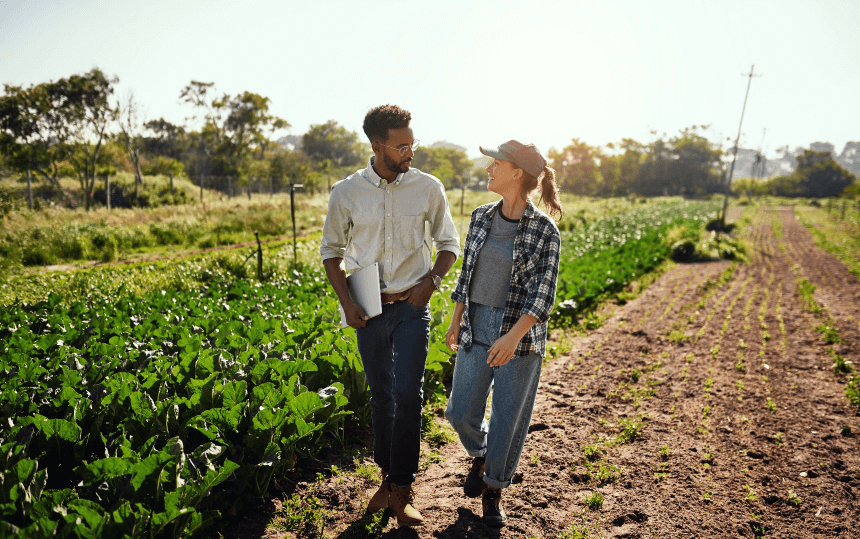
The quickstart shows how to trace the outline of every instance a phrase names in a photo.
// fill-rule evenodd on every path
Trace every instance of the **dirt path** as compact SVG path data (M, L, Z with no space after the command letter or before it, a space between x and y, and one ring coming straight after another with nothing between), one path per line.
M758 211L747 233L754 252L749 264L715 263L677 266L636 299L615 311L601 328L575 341L569 356L545 365L528 439L513 486L504 492L509 526L497 532L482 525L480 502L461 495L468 461L457 442L441 446L438 461L428 466L417 481L417 504L428 523L417 529L397 528L392 518L387 527L361 515L373 483L347 474L319 481L312 489L321 506L332 512L326 537L684 537L858 537L860 514L860 419L843 394L844 375L834 375L829 347L858 365L860 284L837 260L816 248L809 233L794 219L790 208L766 208ZM803 276L818 287L814 296L824 308L819 315L805 310L795 282ZM844 343L829 346L813 328L832 318ZM300 534L255 528L251 519L244 531L272 537L316 536L308 530ZM311 483L301 483L287 489L309 499ZM781 224L782 242L774 232L774 222ZM266 503L272 512L281 506L278 500ZM844 435L842 426L850 426L854 434Z

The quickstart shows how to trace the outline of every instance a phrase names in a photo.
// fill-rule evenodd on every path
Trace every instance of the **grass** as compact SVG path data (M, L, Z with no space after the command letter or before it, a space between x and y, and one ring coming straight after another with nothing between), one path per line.
M805 304L805 308L811 312L816 313L820 313L821 309L814 297L815 286L806 279L798 279L798 292Z
M249 198L245 196L228 197L216 191L205 191L203 202L199 202L199 188L188 181L177 179L175 183L189 203L151 208L116 208L109 211L100 205L89 211L46 206L38 210L16 209L0 219L0 272L13 274L31 272L33 267L69 262L77 266L94 261L110 261L150 255L175 255L178 250L193 253L201 249L252 241L254 230L258 231L262 240L292 236L293 230L290 215L290 197L288 193L258 193ZM567 217L559 226L570 229L630 210L633 206L627 198L599 199L561 194ZM328 192L312 194L298 192L295 196L296 233L303 236L319 234L324 223L328 202ZM498 199L494 193L483 191L466 191L462 215L458 204L452 204L450 211L463 241L472 209ZM674 201L678 197L659 197L645 200L644 206ZM76 180L62 179L64 189L71 191L79 190ZM165 183L165 177L146 177L145 182Z
M834 359L833 369L835 373L850 373L853 369L853 365L851 361L846 361L844 357L836 352L831 348L828 351Z
M440 421L436 421L434 411L439 404L431 403L424 407L422 411L422 439L426 442L433 448L437 448L448 443L453 443L457 441L456 435L447 424Z
M766 407L771 413L775 413L776 411L776 405L772 398L768 397Z
M851 375L845 386L845 395L852 404L860 408L860 376L856 375Z
M310 532L322 537L326 526L331 520L332 516L331 512L325 509L323 503L315 496L312 488L310 492L303 496L296 494L284 498L282 507L268 526L276 531L289 532Z
M790 488L788 492L788 501L797 507L801 506L801 500L797 495L794 490L794 488Z
M593 444L584 446L582 450L584 455L587 460L592 461L596 459L600 456L600 450L599 446Z
M753 488L754 485L750 484L746 484L743 488L747 491L745 498L746 501L752 502L756 500L757 496Z
M860 278L860 235L858 235L858 211L849 211L846 219L841 219L841 211L831 215L824 208L803 204L794 206L795 213L803 225L809 229L817 246L832 254L844 263L852 274ZM856 204L851 204L856 208Z
M588 507L593 510L596 510L602 507L603 501L604 501L603 496L599 491L595 490L588 495L584 497L582 501L584 505Z
M834 344L843 342L839 335L838 329L830 322L820 324L814 328L816 332L820 333L825 342L829 344Z

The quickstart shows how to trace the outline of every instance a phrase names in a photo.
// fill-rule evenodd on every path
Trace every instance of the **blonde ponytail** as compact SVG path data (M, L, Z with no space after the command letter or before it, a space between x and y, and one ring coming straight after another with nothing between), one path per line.
M528 200L532 193L538 186L538 178L540 178L541 194L539 202L543 204L548 214L552 217L558 214L557 222L563 219L564 212L560 202L558 188L555 178L555 172L553 168L545 166L539 177L532 176L524 170L512 163L513 167L522 171L523 175L523 180L521 186L521 195L524 200Z
M555 172L553 168L546 166L542 174L541 183L541 196L540 201L547 210L550 216L554 218L557 213L559 222L563 219L564 211L560 202L558 188L555 178Z

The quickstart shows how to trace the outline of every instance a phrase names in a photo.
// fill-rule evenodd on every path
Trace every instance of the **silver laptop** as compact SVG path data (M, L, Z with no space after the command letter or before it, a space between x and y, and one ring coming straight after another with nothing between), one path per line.
M372 264L352 274L347 277L347 285L349 294L353 301L360 305L368 317L372 318L382 313L382 307L379 280L378 262ZM344 311L341 305L339 308L342 328L348 327Z

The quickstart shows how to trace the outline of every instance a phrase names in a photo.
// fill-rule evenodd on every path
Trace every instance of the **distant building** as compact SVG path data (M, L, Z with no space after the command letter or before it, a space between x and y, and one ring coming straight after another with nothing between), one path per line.
M287 135L277 140L278 143L283 147L289 150L294 151L300 150L302 147L302 140L301 136L297 135Z

